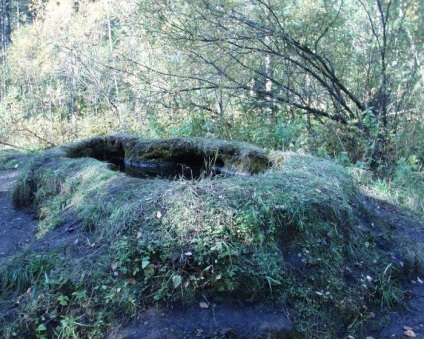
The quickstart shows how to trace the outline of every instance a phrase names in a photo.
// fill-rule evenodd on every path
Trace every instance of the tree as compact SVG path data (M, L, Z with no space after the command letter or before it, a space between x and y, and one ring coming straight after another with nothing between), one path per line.
M10 12L10 5L9 0L1 0L0 4L1 6L1 18L0 16L1 34L2 48L3 60L4 60L6 53L6 49L9 44L10 44L11 40L11 33Z
M269 106L268 115L272 120L282 112L301 112L320 122L331 121L357 131L357 138L367 138L369 142L368 156L375 166L383 156L391 134L396 131L399 116L415 104L412 90L420 80L418 62L402 64L403 59L414 60L406 47L408 43L405 33L406 12L410 5L396 0L358 0L349 2L327 1L320 5L315 2L297 2L301 13L296 13L294 2L270 0L241 0L235 1L203 0L199 1L162 1L154 7L156 25L151 24L151 33L180 51L188 63L196 65L196 71L188 73L185 66L169 74L173 78L181 80L181 86L172 91L181 93L224 90L230 98L236 96L253 105L260 103ZM143 10L153 10L145 6Z

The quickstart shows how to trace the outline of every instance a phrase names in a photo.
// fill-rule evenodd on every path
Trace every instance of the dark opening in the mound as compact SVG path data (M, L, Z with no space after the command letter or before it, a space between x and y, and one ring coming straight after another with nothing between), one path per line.
M82 141L65 147L65 156L73 158L89 157L112 164L113 169L124 172L130 176L145 178L157 177L165 179L173 179L182 177L190 180L216 176L223 177L238 175L251 175L265 171L270 165L266 152L252 145L236 142L231 142L198 138L182 138L147 140L130 137L105 136L107 137L98 137Z
M183 154L172 156L166 158L158 157L151 157L134 160L127 159L124 147L121 143L112 144L105 142L98 142L87 145L82 149L74 149L68 155L74 158L83 157L89 157L112 164L111 169L123 172L130 176L140 178L154 178L173 179L182 177L186 179L197 179L208 176L226 176L234 174L232 170L225 168L225 164L223 160L219 158L216 159L192 152L187 152Z
M199 179L203 177L220 175L221 176L232 175L231 170L226 169L223 159L211 159L198 154L188 152L188 153L181 155L169 157L165 159L157 158L138 160L137 161L125 159L125 173L131 176L142 178L157 177L168 179L180 178L181 177L187 179Z
M72 158L85 157L89 157L105 162L112 164L111 169L120 171L125 172L125 152L124 148L122 144L117 144L112 147L112 146L105 143L96 143L98 144L89 145L87 148L79 150L70 154Z

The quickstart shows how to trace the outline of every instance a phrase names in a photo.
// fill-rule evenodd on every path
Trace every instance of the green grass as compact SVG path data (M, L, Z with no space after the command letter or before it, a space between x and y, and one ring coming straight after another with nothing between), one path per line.
M351 167L348 169L358 184L362 186L368 193L374 196L402 206L409 210L415 215L424 220L424 172L417 158L413 156L406 158L401 158L397 161L394 173L391 177L374 179L371 172L355 167Z
M25 295L20 311L26 315L21 322L11 325L18 335L54 335L73 338L106 334L114 323L126 315L133 315L145 305L169 302L190 302L200 295L218 300L232 298L278 301L279 307L291 311L296 330L303 337L332 338L344 333L358 331L372 308L395 303L399 295L394 280L397 271L390 266L390 258L376 247L366 228L358 220L358 191L353 181L342 167L328 161L294 153L270 152L269 157L271 168L257 175L189 180L135 179L109 169L109 165L90 158L66 158L68 148L59 148L40 154L22 174L14 189L14 202L20 206L32 206L40 217L38 237L47 240L56 228L69 224L82 229L81 237L56 249L57 253L39 276L19 259L9 263L8 274L0 278L8 290L0 295L0 299L21 293L23 288L11 290L12 266L22 274L25 288L31 280L32 293ZM314 328L314 323L324 324L320 329ZM50 251L37 255L48 256ZM37 254L27 253L30 259Z

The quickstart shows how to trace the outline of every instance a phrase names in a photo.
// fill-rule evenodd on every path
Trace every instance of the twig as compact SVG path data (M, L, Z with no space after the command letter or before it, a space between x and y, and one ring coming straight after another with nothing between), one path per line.
M56 144L40 136L34 132L28 129L29 128L24 128L22 129L17 129L14 131L22 132L26 132L30 134L41 141L46 143L51 147L56 147Z
M19 149L27 151L30 151L30 149L22 147L15 145L2 141L0 141L0 144L8 146Z

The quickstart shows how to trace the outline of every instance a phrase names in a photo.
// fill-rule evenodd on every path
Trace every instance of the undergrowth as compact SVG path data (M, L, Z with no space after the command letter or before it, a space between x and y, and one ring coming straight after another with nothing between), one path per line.
M402 157L397 161L393 175L391 177L379 178L373 178L372 173L358 167L348 166L348 169L358 183L361 186L372 195L392 202L400 205L408 209L424 221L424 171L416 157L411 156L407 158Z
M394 305L400 296L395 284L397 271L385 253L381 252L357 217L358 193L355 185L342 167L328 161L293 153L272 152L269 156L272 167L267 171L257 175L222 178L205 177L198 180L135 179L110 169L110 165L90 158L69 159L63 149L54 149L37 156L22 174L14 189L13 199L16 205L34 208L40 218L38 236L47 242L56 229L64 227L78 232L77 238L53 250L40 253L27 252L9 260L2 268L0 299L19 300L19 318L3 325L2 336L25 336L74 338L104 336L119 323L151 304L179 302L189 303L201 296L217 300L235 298L263 301L270 299L277 300L281 308L289 311L299 337L332 338L349 333L358 333L373 309Z

